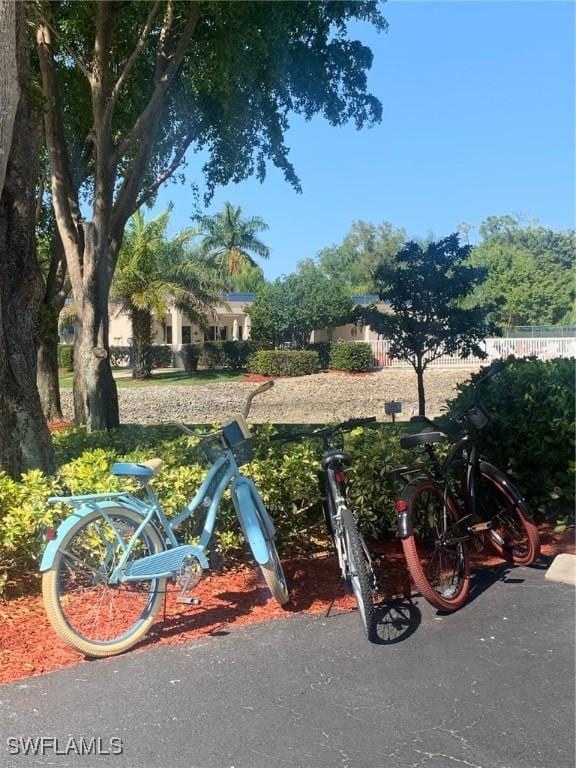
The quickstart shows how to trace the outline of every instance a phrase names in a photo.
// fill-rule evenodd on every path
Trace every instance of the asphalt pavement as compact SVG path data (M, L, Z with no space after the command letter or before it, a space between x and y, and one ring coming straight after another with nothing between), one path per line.
M225 632L177 646L163 646L97 661L0 687L0 766L79 766L83 768L488 768L574 768L575 587L545 581L542 568L492 568L476 576L471 600L458 613L442 616L420 599L384 604L379 611L381 643L369 644L363 637L358 615L348 614L313 617L297 616Z

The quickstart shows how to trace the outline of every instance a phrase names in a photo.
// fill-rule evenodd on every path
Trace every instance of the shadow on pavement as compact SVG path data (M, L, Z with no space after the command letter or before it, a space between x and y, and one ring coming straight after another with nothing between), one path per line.
M421 613L417 606L408 598L399 598L381 603L375 606L378 639L373 642L380 645L389 645L401 642L409 637L414 633L421 622Z

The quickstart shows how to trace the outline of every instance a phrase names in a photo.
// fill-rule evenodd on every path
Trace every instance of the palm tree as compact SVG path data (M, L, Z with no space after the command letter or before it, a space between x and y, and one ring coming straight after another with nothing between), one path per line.
M192 230L185 230L169 241L166 234L170 213L169 209L153 220L146 222L141 212L137 211L130 221L123 242L111 291L111 299L121 304L130 317L132 324L134 358L132 372L133 378L148 378L151 374L152 316L164 317L171 301L194 322L201 326L205 325L205 316L218 301L223 287L222 281L211 265L204 258L187 250L186 246L194 234Z
M259 268L251 253L263 258L269 258L269 249L257 236L259 232L267 230L268 226L261 218L257 217L242 218L242 209L225 202L223 211L212 216L205 215L196 217L198 228L197 234L202 236L201 252L213 260L222 274L229 278L233 278L244 271L248 267L255 267Z

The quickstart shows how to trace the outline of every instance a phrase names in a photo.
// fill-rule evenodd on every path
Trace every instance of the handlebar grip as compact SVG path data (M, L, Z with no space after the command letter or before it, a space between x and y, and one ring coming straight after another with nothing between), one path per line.
M376 416L368 417L362 418L352 419L340 425L339 424L340 428L344 428L348 429L357 426L361 426L365 424L372 423L376 422Z

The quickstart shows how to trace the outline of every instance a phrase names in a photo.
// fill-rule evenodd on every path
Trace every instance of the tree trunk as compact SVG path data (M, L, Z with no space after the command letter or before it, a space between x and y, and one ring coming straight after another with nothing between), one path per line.
M12 142L13 130L20 94L16 56L16 3L12 0L0 0L0 39L3 43L0 47L0 196L4 185L8 158Z
M418 398L419 410L419 415L425 416L425 402L424 379L424 369L420 360L415 368L417 377Z
M133 348L132 377L136 379L144 379L151 377L151 355L152 335L151 331L152 323L152 318L149 310L141 310L134 307L130 311L132 325L133 337Z
M62 417L59 382L58 349L59 338L58 327L58 319L70 290L70 281L66 278L67 267L61 240L56 229L52 238L50 258L50 266L46 281L45 295L40 314L41 319L37 358L37 382L44 414L48 421L61 421Z
M76 422L85 423L89 431L113 429L119 427L119 412L117 390L110 363L108 301L110 284L103 259L98 258L96 227L93 222L84 222L83 281L82 291L77 291L75 297L79 307L79 320L76 326L76 335L74 351L74 377L73 390L75 417Z
M50 473L53 468L53 454L50 434L43 415L36 380L36 341L43 287L35 249L35 187L37 176L37 127L30 109L28 94L28 52L23 4L16 3L17 64L21 95L14 124L13 139L8 159L4 186L0 199L0 344L0 467L16 478L25 471L36 467Z
M40 337L37 354L37 383L43 412L47 421L63 421L61 406L59 379L58 354L58 341L54 342L53 337ZM57 332L57 317L55 321Z

